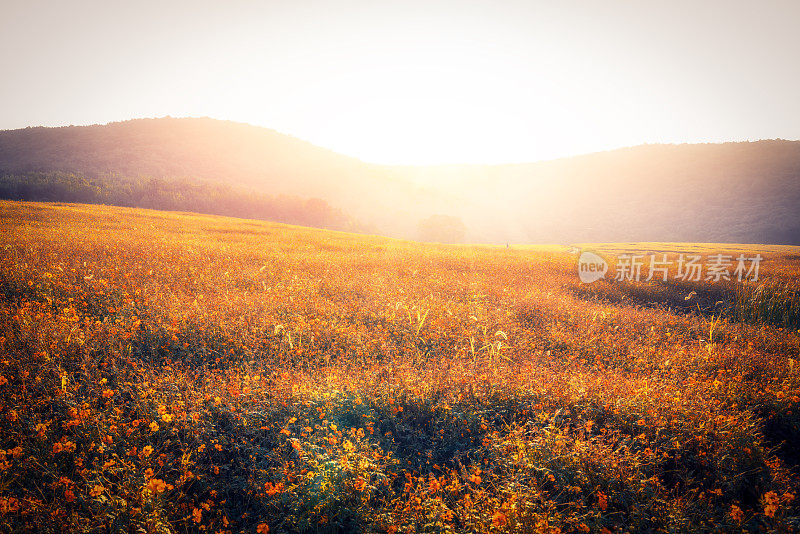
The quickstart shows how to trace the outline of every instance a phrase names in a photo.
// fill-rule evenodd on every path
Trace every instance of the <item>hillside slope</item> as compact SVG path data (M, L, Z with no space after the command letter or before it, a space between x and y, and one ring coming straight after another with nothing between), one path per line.
M214 119L141 119L105 125L55 128L31 128L0 132L0 173L64 171L92 176L113 173L128 176L178 177L216 181L266 194L321 198L379 232L389 235L416 238L419 220L437 213L459 216L467 225L467 240L475 242L682 241L749 242L800 244L800 142L781 140L723 144L647 145L538 163L510 165L414 166L384 166L366 163L265 128Z

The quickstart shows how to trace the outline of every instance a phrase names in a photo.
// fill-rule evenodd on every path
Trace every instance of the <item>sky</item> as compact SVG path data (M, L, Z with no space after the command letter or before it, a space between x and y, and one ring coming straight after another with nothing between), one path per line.
M506 163L536 161L647 143L713 142L782 138L800 140L800 1L683 0L505 1L241 1L73 1L1 0L0 5L0 128L94 124L145 117L211 117L265 126L366 161L391 164Z

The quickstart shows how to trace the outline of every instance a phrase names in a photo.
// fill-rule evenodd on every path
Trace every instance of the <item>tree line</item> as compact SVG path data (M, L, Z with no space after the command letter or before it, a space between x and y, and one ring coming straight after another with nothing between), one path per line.
M95 176L55 171L0 174L0 199L11 200L63 202L97 204L175 211L187 211L199 213L257 219L329 229L353 231L364 231L359 223L340 210L329 205L326 201L316 198L309 199L285 195L272 196L216 182L192 180L185 178L168 179L145 176L131 177L112 174Z

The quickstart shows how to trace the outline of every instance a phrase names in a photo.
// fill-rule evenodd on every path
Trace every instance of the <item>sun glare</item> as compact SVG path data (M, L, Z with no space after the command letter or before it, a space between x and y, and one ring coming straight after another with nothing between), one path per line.
M366 57L343 54L330 59L337 68L320 70L313 81L298 85L287 99L293 101L293 127L285 131L320 145L372 162L398 164L478 163L509 163L553 158L619 146L620 140L634 142L636 138L628 135L638 117L630 113L631 103L624 92L605 94L597 88L611 84L610 74L567 51L550 51L547 57L523 57L511 44L501 47L486 47L468 39L452 40L428 40L413 47L388 46ZM278 110L256 106L250 97L232 102L218 102L225 112L245 121L274 127ZM257 81L259 86L269 85L266 78Z
M409 2L231 3L157 3L147 0L135 7L113 8L99 2L53 5L44 18L21 2L10 2L6 12L14 23L0 33L0 49L12 50L25 40L25 53L2 58L5 72L14 72L14 83L0 87L0 98L9 105L0 128L104 123L138 117L213 117L265 126L369 162L397 164L506 163L541 160L646 143L714 142L796 136L800 103L792 90L800 79L798 63L778 60L797 46L796 17L750 4L695 3L668 9L656 2L578 2L574 5L531 2L473 3ZM48 92L52 84L42 78L46 64L58 83L58 99ZM44 38L31 43L23 29L35 26ZM758 113L740 113L754 102L759 102ZM743 40L740 28L753 32Z

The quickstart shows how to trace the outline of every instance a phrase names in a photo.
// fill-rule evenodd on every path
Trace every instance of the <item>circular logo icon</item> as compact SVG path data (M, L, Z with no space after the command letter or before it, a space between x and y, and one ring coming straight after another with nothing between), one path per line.
M600 256L592 252L585 251L580 254L578 261L578 272L581 282L587 284L592 283L604 277L608 269L608 263Z

